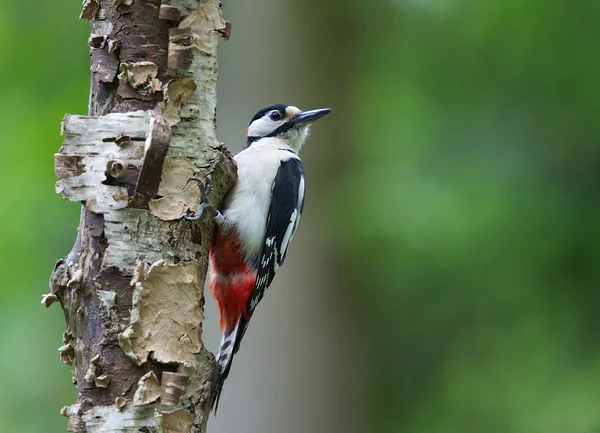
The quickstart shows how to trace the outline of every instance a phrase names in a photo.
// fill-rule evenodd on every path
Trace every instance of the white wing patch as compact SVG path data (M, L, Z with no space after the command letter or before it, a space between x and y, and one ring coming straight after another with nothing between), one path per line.
M303 207L304 198L305 190L305 180L304 176L301 176L299 185L298 198L298 209L302 209Z
M298 226L301 215L301 212L303 205L305 190L305 181L304 176L301 176L299 184L298 193L298 203L297 207L294 211L290 217L290 222L285 233L284 237L282 241L281 250L280 254L278 256L280 260L277 260L275 264L275 270L279 269L279 262L285 255L290 242L293 237Z
M297 224L296 222L298 214L298 209L295 209L290 217L290 221L284 236L282 240L281 252L279 256L280 258L285 255L288 246L295 231ZM279 260L277 260L276 265L278 265Z

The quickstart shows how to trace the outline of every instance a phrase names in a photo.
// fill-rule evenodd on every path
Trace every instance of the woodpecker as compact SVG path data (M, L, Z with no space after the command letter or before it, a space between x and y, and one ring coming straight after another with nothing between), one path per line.
M199 218L207 207L217 224L210 248L210 289L218 304L222 336L216 358L220 370L216 395L213 404L216 413L223 385L230 371L233 358L247 329L249 321L280 266L284 263L289 244L297 228L303 208L305 192L305 180L303 166L298 154L308 136L311 123L329 113L330 108L307 111L302 111L293 105L278 104L265 107L256 113L248 126L246 144L235 157L238 170L238 180L226 196L220 213L207 199L203 184L199 182L203 203L191 219Z

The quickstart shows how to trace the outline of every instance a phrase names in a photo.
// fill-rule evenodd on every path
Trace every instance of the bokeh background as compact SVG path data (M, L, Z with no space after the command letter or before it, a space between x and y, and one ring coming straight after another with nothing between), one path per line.
M210 421L208 433L241 432L590 433L600 432L600 89L600 2L588 0L328 0L225 0L225 18L233 22L232 40L220 44L219 138L235 152L241 147L247 122L256 109L273 102L292 103L304 108L333 107L332 114L315 125L313 136L302 154L309 182L304 218L284 266L254 318L225 389L218 416ZM10 433L65 432L67 423L58 410L76 398L69 368L61 364L57 353L65 323L58 305L45 310L39 303L55 261L71 250L80 208L54 194L53 154L60 146L59 126L64 113L87 113L89 23L77 20L81 1L25 2L0 0L0 189L0 431ZM214 303L208 303L205 341L212 350L219 341Z

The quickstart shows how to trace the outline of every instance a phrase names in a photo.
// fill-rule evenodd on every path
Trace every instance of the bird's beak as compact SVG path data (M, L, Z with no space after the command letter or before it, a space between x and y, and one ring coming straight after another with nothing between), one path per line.
M329 113L332 110L329 108L325 108L323 109L319 109L301 112L292 118L291 121L295 127L296 126L314 122L315 120L319 119Z

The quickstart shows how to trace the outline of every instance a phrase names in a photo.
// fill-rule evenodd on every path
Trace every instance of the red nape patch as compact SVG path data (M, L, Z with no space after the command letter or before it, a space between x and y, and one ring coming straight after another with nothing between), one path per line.
M210 255L211 275L209 287L218 304L221 318L220 327L228 332L232 331L237 323L238 319L242 314L246 315L246 308L247 302L253 290L257 275L255 270L250 266L248 266L242 256L239 239L235 230L229 236L224 236L219 228L216 227L211 246Z

